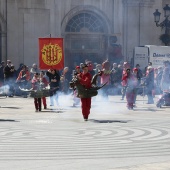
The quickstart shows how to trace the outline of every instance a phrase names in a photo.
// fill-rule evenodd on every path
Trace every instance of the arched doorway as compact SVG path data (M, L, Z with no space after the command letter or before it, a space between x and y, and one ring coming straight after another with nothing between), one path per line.
M67 17L67 23L65 23L64 31L65 47L65 65L68 66L73 67L78 64L79 66L79 63L84 63L86 59L87 60L94 62L101 63L106 57L107 40L108 40L107 36L109 32L108 23L102 16L95 12L95 10L90 10L85 9L77 11L71 18L70 16L69 20Z

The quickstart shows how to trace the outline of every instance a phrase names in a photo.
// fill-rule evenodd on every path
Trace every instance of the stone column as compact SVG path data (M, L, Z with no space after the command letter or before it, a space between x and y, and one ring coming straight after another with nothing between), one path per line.
M150 21L150 10L155 2L155 0L124 0L123 3L123 50L126 60L130 62L133 57L133 50L135 46L147 45L146 44L148 42L146 41L150 39L144 35L146 34L144 33L152 31L149 28L150 25L146 24L149 22L154 22L152 21L154 20ZM152 17L153 17L153 13L152 12Z
M0 48L1 55L0 53L0 60L2 61L6 61L7 59L7 1L4 1L0 3L0 41L1 41L0 46L1 50Z

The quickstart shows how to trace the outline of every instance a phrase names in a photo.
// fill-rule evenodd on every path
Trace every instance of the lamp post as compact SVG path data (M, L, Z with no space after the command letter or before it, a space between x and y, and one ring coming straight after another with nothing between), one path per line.
M169 36L170 23L169 19L168 19L170 15L170 8L167 3L166 5L163 9L164 11L164 15L165 19L160 23L158 22L160 22L160 18L161 14L158 10L157 8L156 10L153 14L154 16L154 20L156 24L157 27L161 27L163 30L165 27L165 34L161 35L160 38L165 45L168 45L170 42L170 34Z

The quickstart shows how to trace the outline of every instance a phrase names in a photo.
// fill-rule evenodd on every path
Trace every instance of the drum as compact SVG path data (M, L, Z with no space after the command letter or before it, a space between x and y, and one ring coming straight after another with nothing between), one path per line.
M49 97L50 95L50 94L49 90L38 90L36 91L32 91L30 95L30 97L36 98Z

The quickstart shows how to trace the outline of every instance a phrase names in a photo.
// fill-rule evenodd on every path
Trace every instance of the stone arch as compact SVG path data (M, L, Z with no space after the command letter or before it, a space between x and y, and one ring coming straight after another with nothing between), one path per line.
M104 32L102 33L110 34L111 32L111 24L107 16L100 10L93 6L87 5L86 6L82 5L83 6L78 6L74 8L66 14L66 15L63 20L61 24L62 35L66 34L65 33L65 30L67 25L71 19L75 17L77 15L83 14L84 13L89 14L96 17L99 20L103 21L103 25L105 26Z
M91 6L87 6L81 5L83 6L77 6L67 13L62 22L61 25L62 36L64 37L65 47L65 65L72 65L76 63L80 63L86 61L84 60L88 60L94 62L98 62L100 63L106 55L107 44L107 40L108 36L111 32L111 24L109 20L105 14L100 10L95 7Z

